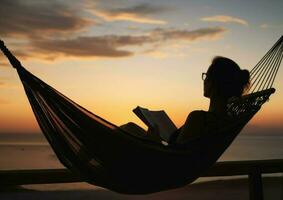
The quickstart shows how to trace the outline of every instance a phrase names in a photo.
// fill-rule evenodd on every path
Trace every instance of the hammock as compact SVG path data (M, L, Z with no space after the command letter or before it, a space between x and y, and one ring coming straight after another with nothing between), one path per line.
M212 166L231 143L245 125L256 113L275 91L272 86L282 59L282 50L283 38L281 37L277 42L251 71L252 83L250 89L251 93L240 98L231 100L227 105L229 114L236 120L220 130L213 131L209 134L203 135L193 138L185 144L181 145L172 144L167 146L135 136L126 132L115 125L90 112L56 90L26 70L21 64L9 51L2 41L1 49L9 60L12 66L16 68L36 118L41 129L62 164L85 179L90 183L121 193L134 194L144 194L167 190L183 186L192 182Z

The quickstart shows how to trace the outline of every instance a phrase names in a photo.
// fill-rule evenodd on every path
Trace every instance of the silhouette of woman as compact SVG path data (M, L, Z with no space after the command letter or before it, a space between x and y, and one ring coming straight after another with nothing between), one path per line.
M227 113L227 102L229 98L241 96L249 85L250 76L248 70L241 70L239 66L232 60L228 58L218 56L214 58L206 73L202 73L202 78L204 82L204 96L210 99L210 102L208 111L199 110L193 111L189 114L183 126L173 133L170 140L170 143L186 143L191 138L201 134L209 134L212 130L215 131L231 121L231 120ZM131 122L121 126L121 128L129 132L133 132L139 135L158 142L162 141L157 133L153 130L146 131L137 125Z
M202 73L202 78L204 82L204 96L210 99L210 102L208 111L194 111L189 114L184 125L181 127L177 133L173 134L171 140L177 143L186 143L191 137L196 136L200 134L207 134L213 130L215 131L231 121L230 117L228 116L227 109L227 103L229 98L233 97L237 97L241 96L249 85L249 81L250 77L248 70L241 70L239 66L232 60L228 58L222 57L215 57L213 60L206 73Z

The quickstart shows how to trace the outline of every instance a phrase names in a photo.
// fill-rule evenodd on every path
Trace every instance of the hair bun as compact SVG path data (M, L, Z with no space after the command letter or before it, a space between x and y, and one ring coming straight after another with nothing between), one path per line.
M249 84L250 80L250 74L248 70L244 69L245 70L241 70L240 73L240 79L243 85L246 86Z

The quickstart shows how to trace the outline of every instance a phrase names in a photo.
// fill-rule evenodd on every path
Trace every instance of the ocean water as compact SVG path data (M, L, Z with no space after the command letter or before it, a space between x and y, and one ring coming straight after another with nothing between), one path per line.
M14 135L2 134L0 137L0 170L9 169L35 169L58 168L62 168L64 167L59 161L51 148L43 136L38 134L34 135L30 134ZM278 135L274 136L254 135L239 135L228 149L224 153L220 158L219 161L246 160L277 159L283 159L283 136Z
M235 199L247 199L249 198L247 181L241 182L220 182L229 179L233 179L236 177L210 177L208 178L200 178L188 187L183 187L175 190L147 195L130 196L118 194L90 184L84 183L47 184L27 185L21 186L22 191L14 192L9 192L0 193L0 199L68 199L72 200L93 199L140 199L138 200L148 199L156 200L165 199L231 199L231 193ZM32 134L13 135L9 134L0 134L0 170L27 169L37 169L60 168L64 167L58 160L50 146L41 134L32 135ZM232 144L221 157L219 161L246 160L277 159L283 159L283 136L278 135L274 136L252 135L241 135L236 138ZM269 185L264 181L264 191L265 199L283 199L283 186L282 179L275 184ZM283 177L282 173L272 174L272 176ZM217 181L212 184L208 181Z

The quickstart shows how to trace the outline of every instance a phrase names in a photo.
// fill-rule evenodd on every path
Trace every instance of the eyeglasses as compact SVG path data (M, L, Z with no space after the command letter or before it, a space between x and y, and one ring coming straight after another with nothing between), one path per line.
M207 78L207 73L202 73L202 76L201 77L203 81Z

